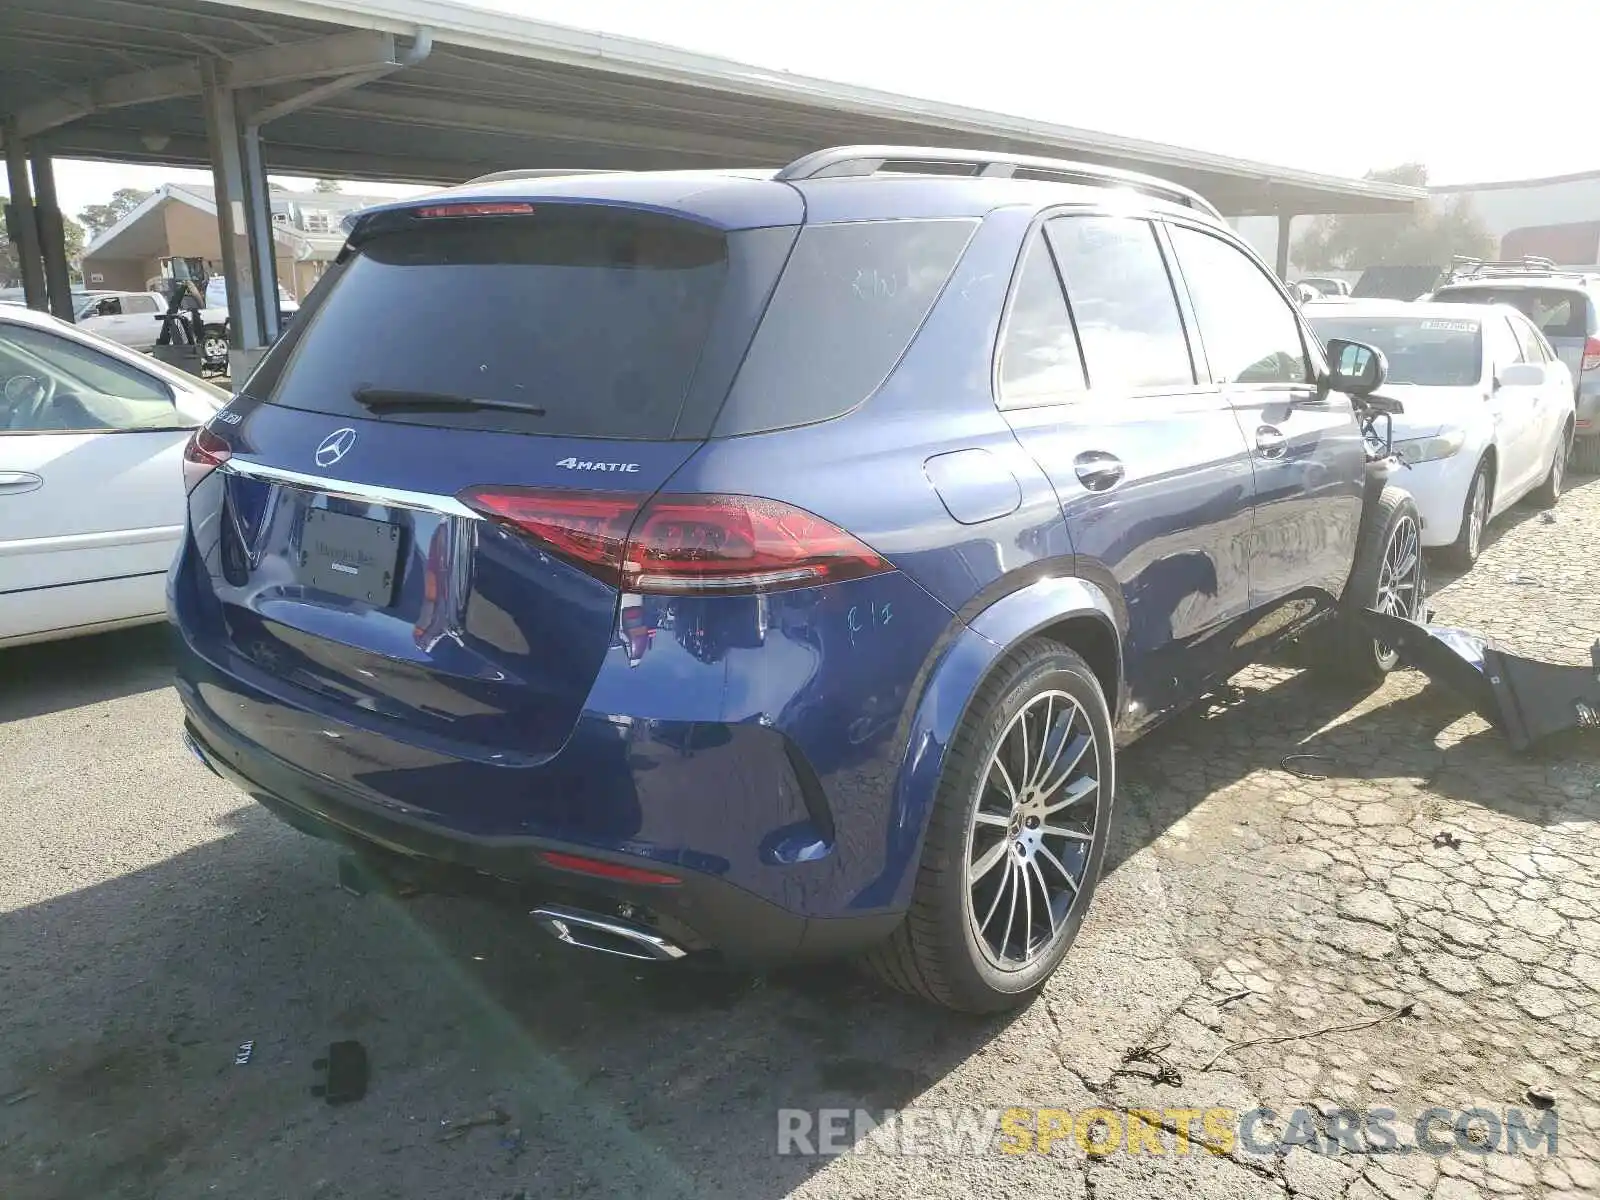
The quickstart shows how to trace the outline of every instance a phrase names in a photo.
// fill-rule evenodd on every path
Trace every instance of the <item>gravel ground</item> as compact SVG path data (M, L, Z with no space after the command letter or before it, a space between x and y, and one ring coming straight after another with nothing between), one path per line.
M1040 1002L1001 1020L956 1019L886 993L843 966L756 977L629 965L565 951L513 916L465 900L354 898L334 888L334 851L282 827L183 753L160 629L0 654L0 1195L7 1197L645 1197L1298 1196L1349 1200L1600 1195L1600 744L1574 735L1523 759L1449 693L1407 673L1362 699L1323 689L1289 668L1264 668L1128 753L1108 871L1077 947ZM1067 1138L1046 1154L962 1153L922 1140L925 1153L775 1154L779 1108L911 1109L927 1119L1013 1106L1163 1110L1272 1107L1286 1129L1295 1108L1390 1107L1406 1122L1423 1108L1526 1107L1529 1086L1556 1102L1558 1153L1382 1154L1369 1137L1357 1153L1257 1155L1213 1137L1209 1152L1088 1155ZM1437 591L1440 619L1488 630L1524 652L1581 663L1600 628L1600 481L1567 496L1553 525L1524 510L1503 523L1475 573ZM372 1058L372 1088L361 1102L332 1108L312 1095L313 1059L344 1038L360 1039ZM440 1122L481 1115L499 1118L445 1140ZM1299 764L1325 778L1305 779L1280 766L1295 753L1325 756ZM888 1128L906 1143L918 1117Z

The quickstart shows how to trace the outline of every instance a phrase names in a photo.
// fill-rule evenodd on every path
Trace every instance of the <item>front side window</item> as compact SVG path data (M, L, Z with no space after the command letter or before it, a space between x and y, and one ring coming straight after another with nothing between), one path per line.
M1075 332L1059 278L1043 233L1035 235L1028 248L1002 341L1000 360L1000 399L1009 408L1056 402L1086 387L1087 382Z
M1267 276L1243 251L1221 238L1184 226L1170 227L1173 248L1195 310L1195 316L1214 380L1219 383L1260 384L1299 384L1312 379L1298 323L1291 306Z
M167 385L91 348L49 332L24 325L0 324L0 432L86 432L189 428L199 422L178 412Z
M1052 219L1045 228L1065 285L1091 388L1140 390L1194 384L1195 376L1172 283L1152 227L1147 221L1123 217L1071 216Z

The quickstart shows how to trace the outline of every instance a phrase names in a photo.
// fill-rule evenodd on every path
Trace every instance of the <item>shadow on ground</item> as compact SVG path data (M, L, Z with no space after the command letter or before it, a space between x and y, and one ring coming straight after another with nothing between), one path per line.
M24 646L0 651L0 723L43 715L88 704L168 687L172 679L168 626L164 623L60 642Z

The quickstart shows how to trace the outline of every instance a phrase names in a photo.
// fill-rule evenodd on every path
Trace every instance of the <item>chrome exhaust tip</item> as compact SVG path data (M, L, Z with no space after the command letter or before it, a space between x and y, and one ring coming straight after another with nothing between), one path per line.
M530 914L536 922L560 941L575 947L637 960L668 961L685 957L686 951L650 929L596 913L559 906L547 906L534 909Z
M185 746L192 756L211 773L220 777L220 773L215 768L201 749L197 741L186 727L181 734Z

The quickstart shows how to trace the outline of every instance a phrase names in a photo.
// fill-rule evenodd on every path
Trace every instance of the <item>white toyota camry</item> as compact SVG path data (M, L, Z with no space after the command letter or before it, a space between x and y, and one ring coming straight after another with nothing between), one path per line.
M182 455L190 434L228 401L226 392L56 318L13 305L0 308L0 646L58 638L161 619L165 611L165 574L183 531L185 500Z
M1308 303L1303 312L1319 338L1356 340L1380 348L1388 362L1387 383L1379 392L1400 401L1405 409L1393 425L1396 448L1411 467L1394 481L1413 495L1423 518L1423 545L1446 550L1456 566L1468 567L1478 558L1486 524L1529 493L1544 507L1554 506L1561 493L1575 422L1573 378L1539 331L1522 313L1508 306L1357 300L1334 304Z

